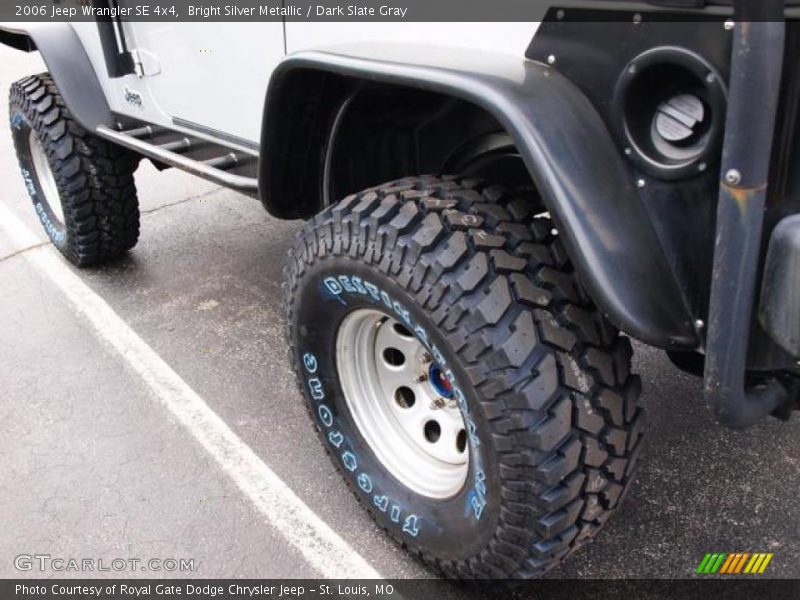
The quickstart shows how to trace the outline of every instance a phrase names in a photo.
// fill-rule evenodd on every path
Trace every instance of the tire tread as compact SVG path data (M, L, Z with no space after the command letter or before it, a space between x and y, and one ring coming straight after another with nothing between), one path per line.
M39 138L47 155L61 195L67 236L67 246L60 249L71 262L82 267L103 263L124 254L138 242L140 216L133 174L138 165L138 157L126 150L88 132L74 119L49 74L43 73L25 78L12 84L10 91L10 115L17 109L24 114Z
M502 503L497 529L491 542L479 554L461 562L443 561L416 547L414 554L445 576L463 578L528 578L542 575L594 536L607 520L633 478L643 435L643 414L637 403L640 387L638 377L630 374L631 344L610 325L583 290L549 219L532 215L530 198L474 179L426 176L402 179L348 197L319 214L300 231L289 254L284 275L287 333L291 357L295 351L290 326L294 318L294 304L306 268L331 256L348 256L368 263L414 294L441 328L476 390L499 458ZM387 529L402 545L406 541Z

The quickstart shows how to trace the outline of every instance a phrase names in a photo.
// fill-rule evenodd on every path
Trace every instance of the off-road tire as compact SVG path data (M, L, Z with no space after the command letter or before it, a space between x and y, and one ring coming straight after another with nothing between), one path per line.
M74 119L48 74L38 74L14 82L10 89L10 122L15 147L23 177L37 213L50 240L69 261L81 267L103 263L120 256L136 244L139 233L139 210L133 174L138 164L138 158L128 151L89 133ZM63 223L51 207L33 164L30 136L32 130L47 156L47 161L54 176L63 215Z
M631 346L604 318L582 288L549 218L533 217L531 193L515 193L472 179L425 176L396 181L347 197L309 221L295 239L284 270L287 337L298 382L325 447L349 486L377 523L406 548L443 575L455 578L531 578L543 574L597 533L621 501L633 477L642 442L644 419L637 402L641 387L639 377L630 374ZM334 335L345 314L362 306L389 310L390 304L408 309L412 326L421 325L440 348L466 398L467 415L474 421L476 436L469 443L471 469L465 488L453 499L433 500L420 497L385 473L348 416L336 368ZM398 506L397 519L374 499L377 492ZM408 535L406 514L423 523L416 535ZM361 486L360 472L369 472L369 494ZM343 464L343 449L359 460ZM474 463L481 461L483 473L478 476Z

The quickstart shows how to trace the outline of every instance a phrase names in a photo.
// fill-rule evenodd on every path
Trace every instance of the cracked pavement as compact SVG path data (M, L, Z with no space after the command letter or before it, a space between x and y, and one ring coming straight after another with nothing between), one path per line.
M52 576L56 573L18 572L12 561L21 552L80 558L193 558L197 577L310 577L316 574L259 515L188 433L147 396L150 392L120 358L99 342L82 320L74 314L54 286L32 270L23 253L0 236L0 420L5 426L0 446L0 513L4 525L0 543L0 577ZM387 577L424 577L429 573L378 532L341 483L314 435L288 365L282 330L280 271L284 253L300 223L272 220L257 202L174 170L160 173L144 162L136 176L143 216L141 242L127 258L113 265L78 273L136 331L321 518ZM797 496L799 419L786 423L770 420L741 433L715 427L702 402L700 381L674 369L661 352L636 345L636 368L643 376L650 426L649 445L640 461L640 474L624 505L599 538L551 574L555 577L690 577L705 552L763 551L776 553L767 575L800 578L800 501ZM21 181L9 134L0 134L0 200L44 239ZM5 91L13 80L43 70L38 57L1 48L0 87ZM7 122L5 102L0 111Z

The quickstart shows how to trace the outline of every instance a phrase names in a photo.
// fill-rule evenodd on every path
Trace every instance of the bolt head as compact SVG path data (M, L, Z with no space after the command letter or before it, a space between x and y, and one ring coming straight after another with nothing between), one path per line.
M563 20L565 16L565 11L561 9L559 9L556 14L556 18L559 20Z
M695 328L699 330L704 328L706 326L705 325L704 321L700 319L696 319L694 323L695 324Z
M725 173L725 180L727 184L732 185L738 185L741 181L742 177L740 172L735 169L731 169Z
M547 59L548 64L552 65L555 64L556 60L556 59L555 55L552 55L552 54L548 56Z
M724 22L724 28L725 30L730 31L734 29L735 27L735 23L733 20L729 19Z
M643 19L641 13L637 13L633 15L633 21L634 25L639 25L641 24Z
M646 187L646 181L643 179L638 179L637 182L637 187L641 189L645 187Z

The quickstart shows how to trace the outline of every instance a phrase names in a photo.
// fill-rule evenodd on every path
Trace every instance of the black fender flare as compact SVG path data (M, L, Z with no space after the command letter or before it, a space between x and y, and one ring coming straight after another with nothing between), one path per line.
M405 43L340 47L327 51L306 51L287 56L273 73L267 92L262 132L259 186L267 211L280 216L292 210L279 204L282 198L298 199L291 192L292 182L281 176L281 144L286 143L286 119L278 108L292 101L292 75L302 71L315 71L349 78L406 86L451 95L485 108L511 135L558 228L568 252L592 298L615 325L632 336L654 346L673 349L697 347L698 339L683 291L670 266L629 171L596 109L575 85L552 68L525 58L490 53L409 46Z
M30 23L24 28L11 28L6 26L0 29L0 43L22 50L30 51L38 49L69 110L78 122L89 131L94 131L98 126L112 124L112 115L95 71L83 46L70 23Z

